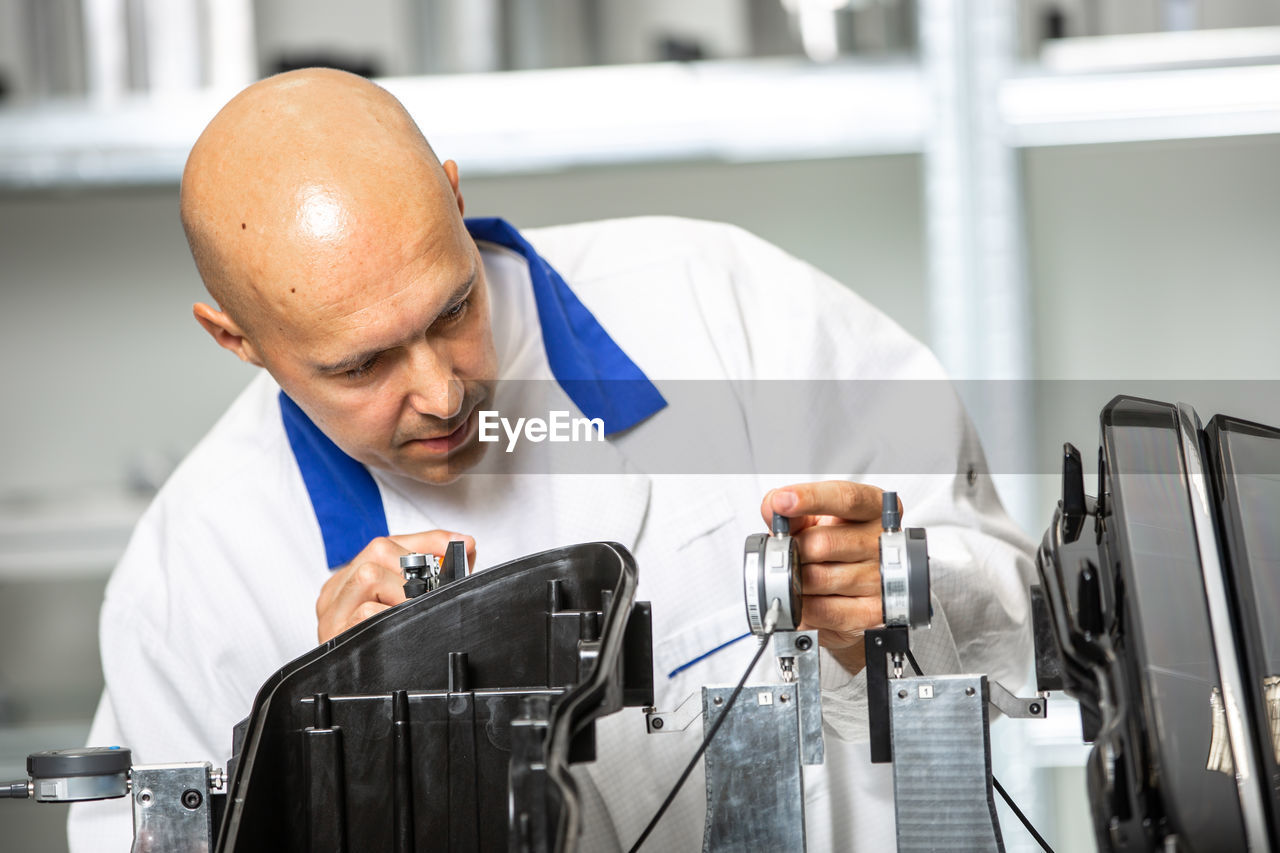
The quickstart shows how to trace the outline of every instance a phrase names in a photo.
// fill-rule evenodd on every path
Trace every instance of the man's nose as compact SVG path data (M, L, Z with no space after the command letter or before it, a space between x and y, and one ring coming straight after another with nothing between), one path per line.
M453 373L451 363L426 344L414 348L409 363L410 375L407 397L408 405L420 414L442 419L446 419L459 413L463 400L463 384Z

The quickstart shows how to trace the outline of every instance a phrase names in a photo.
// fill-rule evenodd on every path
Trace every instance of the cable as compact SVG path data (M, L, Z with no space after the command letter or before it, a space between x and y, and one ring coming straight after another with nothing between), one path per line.
M1008 794L993 773L992 778L994 787L1018 819L1046 853L1053 853L1052 849L1047 842L1034 827Z
M923 674L912 652L909 647L906 652L907 657L910 664L917 677L923 677Z
M779 603L776 598L766 617L765 624L766 629L760 640L759 648L726 702L723 709L710 726L701 744L687 765L670 792L628 853L636 853L647 839L673 801L723 723L739 696L747 680L761 658L776 627Z
M1010 796L993 773L992 778L993 786L1023 825L1046 853L1054 853L1050 845L1036 829ZM911 650L908 648L906 654L910 665L918 677L924 676Z

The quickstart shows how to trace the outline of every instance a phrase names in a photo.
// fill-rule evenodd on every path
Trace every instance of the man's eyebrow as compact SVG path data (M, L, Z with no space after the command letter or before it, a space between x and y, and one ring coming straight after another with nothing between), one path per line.
M393 348L399 344L393 344L390 346L380 347L360 352L329 364L317 364L314 369L320 373L337 373L350 371L360 367L376 356ZM455 289L446 302L444 310L454 307L465 298L475 285L478 274L478 263L473 265L470 276L465 282ZM433 325L438 316L428 325Z

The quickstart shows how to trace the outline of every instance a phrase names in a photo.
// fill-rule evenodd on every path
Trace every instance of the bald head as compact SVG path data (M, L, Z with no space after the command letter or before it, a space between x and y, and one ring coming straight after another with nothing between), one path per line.
M441 230L456 238L463 230L454 187L418 128L399 102L385 90L360 77L329 69L309 69L277 75L250 86L225 106L202 133L188 159L181 186L181 217L195 262L210 294L251 339L286 315L295 316L334 301L335 271L344 266L362 267L361 253L378 254L406 226Z

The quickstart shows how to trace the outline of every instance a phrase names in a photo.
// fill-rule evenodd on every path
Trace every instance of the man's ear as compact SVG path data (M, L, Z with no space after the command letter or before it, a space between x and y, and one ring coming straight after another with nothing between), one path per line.
M264 366L254 346L241 329L227 314L204 303L196 303L193 307L193 314L202 327L208 332L218 345L232 352L243 361L258 366Z
M459 188L459 178L457 165L455 161L451 160L446 160L442 165L453 191L458 207L460 215L465 215L465 207L463 197Z

